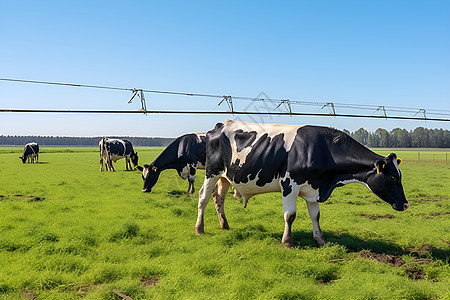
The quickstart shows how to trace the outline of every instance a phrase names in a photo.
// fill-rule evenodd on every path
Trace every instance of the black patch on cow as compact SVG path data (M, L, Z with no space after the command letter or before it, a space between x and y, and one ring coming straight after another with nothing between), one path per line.
M284 172L287 155L286 149L284 147L284 134L282 133L270 138L267 133L258 139L247 156L244 164L240 167L240 161L238 160L231 164L226 175L236 183L247 183L249 180L254 181L258 175L256 183L259 186L263 186L268 183L272 182L274 178L281 176Z
M125 155L130 155L128 154L134 153L134 150L131 142L127 140L123 140L125 144Z
M152 172L147 179L144 179L144 189L150 189L155 185L161 171L168 169L175 169L180 174L183 168L189 165L190 167L190 174L195 176L197 162L204 164L206 163L206 150L205 139L201 137L200 139L196 134L187 134L177 138L165 148L161 154L150 164L156 168L157 172Z
M288 154L288 163L287 170L292 178L297 184L301 184L307 181L315 189L319 189L319 202L325 201L336 187L341 185L340 181L348 180L353 178L352 174L356 173L371 167L373 161L381 157L357 142L346 134L335 129L326 127L312 126L304 126L299 128L291 148Z
M30 143L25 145L23 153L23 157L26 157L33 154L38 154L39 152L39 147L37 143Z
M205 163L206 159L206 149L205 144L201 139L200 141L196 134L187 134L177 138L162 151L161 154L151 163L161 171L167 169L175 169L180 172L187 164L193 164L198 162Z
M108 152L109 154L113 154L117 156L121 156L123 157L131 154L134 153L134 150L131 142L127 140L113 139L106 139L104 142L104 147Z
M230 166L232 150L229 138L224 134L222 134L222 130L224 125L222 123L218 123L213 130L208 131L206 135L206 167L205 172L207 179L220 174L224 171L226 166Z
M284 179L286 180L281 180L281 181L283 196L286 197L292 192L292 187L290 183L290 179L288 178Z
M248 147L253 143L256 138L257 133L256 131L246 132L242 131L244 130L237 130L234 138L236 143L237 151L237 152L241 152L244 148Z

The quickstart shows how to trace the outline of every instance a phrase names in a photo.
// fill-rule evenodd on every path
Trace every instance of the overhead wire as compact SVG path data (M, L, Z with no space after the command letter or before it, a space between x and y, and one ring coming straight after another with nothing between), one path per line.
M212 94L168 91L149 89L142 89L83 84L31 80L7 78L0 78L0 81L37 84L53 85L73 87L103 89L135 92L140 91L148 93L170 95L197 97L202 97L224 99L218 104L220 105L225 99L230 106L231 99L237 100L258 101L278 104L277 109L282 103L286 104L289 109L289 113L259 112L241 112L233 111L230 113L243 114L264 114L297 115L328 116L379 118L403 119L439 121L449 121L449 119L427 117L427 115L431 115L450 116L450 110L440 109L423 109L407 107L393 106L384 106L364 104L351 104L335 102L322 102L269 98L236 96ZM341 114L335 113L334 107L350 109L368 110L376 112L382 107L384 111L415 114L422 113L425 117L418 118L414 117L388 116L385 113L383 116L371 115ZM324 114L312 113L296 113L291 110L290 105L294 105L315 106L325 108L328 104L332 104L333 108L333 113ZM79 113L89 113L93 112L100 113L119 113L119 111L93 110L94 111L84 110L53 110L49 109L33 110L0 109L0 112L57 112L62 113L66 112ZM167 113L171 114L175 113L208 114L225 114L229 112L182 111L147 111L145 106L145 110L133 111L124 110L123 113Z

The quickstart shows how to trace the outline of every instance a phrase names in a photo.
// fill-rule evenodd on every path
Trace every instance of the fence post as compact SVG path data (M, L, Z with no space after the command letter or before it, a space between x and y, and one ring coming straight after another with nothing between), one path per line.
M448 166L448 154L446 151L446 169Z
M418 152L418 160L420 163L420 152Z

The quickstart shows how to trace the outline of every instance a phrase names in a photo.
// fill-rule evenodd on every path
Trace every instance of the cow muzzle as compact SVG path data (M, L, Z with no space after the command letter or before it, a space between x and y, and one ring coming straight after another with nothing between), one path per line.
M398 205L394 204L392 206L394 210L400 211L404 211L408 209L409 208L409 204L408 203L404 203L402 206L402 204Z
M151 191L151 189L143 189L142 192L145 193L150 193Z

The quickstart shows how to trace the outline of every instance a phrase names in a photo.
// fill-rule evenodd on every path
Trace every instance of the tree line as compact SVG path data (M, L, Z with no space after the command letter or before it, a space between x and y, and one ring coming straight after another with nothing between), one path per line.
M442 129L429 129L421 127L418 127L411 131L404 129L396 128L390 131L380 128L379 128L374 132L370 132L362 128L359 129L354 132L344 131L362 144L372 148L380 147L381 148L450 148L450 131Z
M6 135L8 136L0 135L0 145L24 145L30 142L36 142L40 145L67 146L98 146L99 142L103 137L69 137L47 136L20 136L12 135L14 136ZM173 138L151 137L114 137L117 138L129 140L134 146L166 146L171 143L174 139Z
M385 129L379 128L374 132L370 132L363 128L351 132L345 129L343 131L359 142L369 147L394 148L450 148L450 131L442 129L430 129L418 127L411 131L404 129L396 128L390 131ZM72 146L97 146L102 137L69 137L47 136L8 136L0 135L0 145L24 145L29 142L34 141L41 145ZM131 141L134 146L166 146L174 140L173 138L151 137L117 137Z

